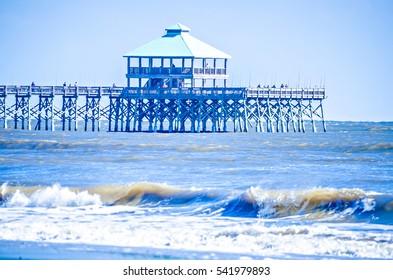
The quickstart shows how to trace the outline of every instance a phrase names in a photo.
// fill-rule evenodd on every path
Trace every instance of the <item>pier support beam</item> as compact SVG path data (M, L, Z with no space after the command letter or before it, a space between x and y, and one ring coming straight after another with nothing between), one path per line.
M73 130L77 132L78 124L78 105L77 107L78 96L77 92L69 92L65 90L64 95L63 93L62 114L61 120L62 122L62 130L64 131L66 130L71 131L72 129L72 124L73 126Z
M39 96L39 102L37 106L32 109L36 109L38 105L38 110L34 112L37 116L37 122L35 128L37 130L49 130L53 131L55 130L54 123L54 109L53 102L54 96L53 92L45 93L41 92Z
M14 128L17 129L19 121L21 122L21 129L26 130L24 129L31 130L30 107L30 98L31 96L30 91L30 87L21 87L16 89L15 100L15 104L10 108L12 112L14 121Z
M96 131L94 130L100 131L100 120L101 114L100 105L101 93L99 88L96 93L90 93L86 95L86 101L85 106L82 107L81 110L84 114L85 125L84 130L87 131L88 129L89 122L91 122L91 131Z
M7 129L7 108L6 104L7 98L7 90L6 86L0 86L0 120L4 121L3 122L2 127L5 129Z

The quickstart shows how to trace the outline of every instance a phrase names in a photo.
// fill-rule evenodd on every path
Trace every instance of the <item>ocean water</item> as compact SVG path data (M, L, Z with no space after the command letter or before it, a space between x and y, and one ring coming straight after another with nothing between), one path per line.
M0 129L0 259L274 259L393 259L393 122L328 122L328 133L177 133L179 134L40 131Z

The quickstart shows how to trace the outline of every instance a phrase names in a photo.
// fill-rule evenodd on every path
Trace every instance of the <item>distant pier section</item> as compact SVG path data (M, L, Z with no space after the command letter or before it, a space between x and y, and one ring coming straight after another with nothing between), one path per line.
M46 130L73 130L96 131L105 130L115 132L143 132L246 132L250 131L263 132L304 132L308 130L316 132L318 124L326 132L323 110L323 101L326 97L325 88L292 88L282 85L278 87L227 87L228 72L227 68L229 55L197 39L189 34L190 29L179 23L166 29L167 33L162 37L124 55L127 60L127 87L61 86L26 86L0 85L0 124L2 128Z

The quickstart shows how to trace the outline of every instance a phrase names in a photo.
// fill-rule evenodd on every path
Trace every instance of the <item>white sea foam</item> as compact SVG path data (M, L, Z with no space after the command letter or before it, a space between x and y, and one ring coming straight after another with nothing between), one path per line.
M56 184L50 187L39 189L34 192L30 195L24 194L20 190L16 190L10 197L5 200L5 207L45 207L49 208L60 207L74 207L92 205L101 205L100 195L94 194L90 194L86 191L78 192L74 192L67 188L60 187L60 186Z
M23 208L18 208L14 213L0 208L0 215L5 219L0 231L1 240L9 240L40 241L62 243L73 243L130 247L149 247L152 253L156 249L166 248L176 250L187 250L200 252L202 256L208 252L221 252L229 255L245 253L257 257L271 257L290 258L295 255L301 258L322 258L378 258L393 259L393 226L370 225L365 223L366 230L362 230L362 224L356 224L357 230L353 230L354 224L282 224L265 220L262 222L249 219L173 216L146 215L134 213L135 207L121 206L112 207L64 208L35 208L28 212Z
M4 182L1 186L0 190L1 189L0 195L1 193L1 198L2 198L6 195L7 189L7 184L5 183Z
M16 191L10 198L6 200L6 204L5 202L6 207L28 207L31 202L29 198L18 190L16 190Z

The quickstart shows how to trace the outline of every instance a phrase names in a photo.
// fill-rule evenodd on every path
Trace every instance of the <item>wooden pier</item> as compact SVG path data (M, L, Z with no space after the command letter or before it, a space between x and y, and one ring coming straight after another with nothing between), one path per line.
M104 121L107 131L144 132L245 132L249 131L264 132L304 132L308 130L315 132L317 127L317 120L322 126L322 130L326 131L322 102L325 98L325 88L306 88L302 89L292 88L173 88L109 87L37 86L8 86L2 85L0 89L0 124L2 128L12 127L16 129L37 130L69 130L100 131Z
M179 23L165 29L165 35L123 55L127 61L126 78L128 87L38 86L22 86L6 85L0 86L0 125L6 129L10 123L15 129L57 130L68 130L101 131L105 124L105 130L116 132L226 132L230 131L239 132L255 131L260 132L306 132L308 122L312 132L316 131L317 121L322 124L322 130L326 131L322 102L325 98L325 88L289 88L283 85L279 88L271 87L248 88L244 87L234 88L227 87L228 73L228 60L232 57L192 36L188 27Z

